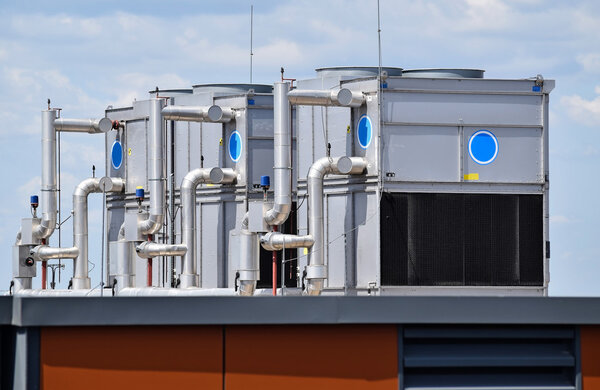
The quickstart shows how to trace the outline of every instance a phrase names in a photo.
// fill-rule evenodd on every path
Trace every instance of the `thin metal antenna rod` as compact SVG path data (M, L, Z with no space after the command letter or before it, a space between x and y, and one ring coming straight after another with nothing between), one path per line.
M250 84L252 84L253 80L253 5L251 5L251 11L250 20L251 24L250 29Z

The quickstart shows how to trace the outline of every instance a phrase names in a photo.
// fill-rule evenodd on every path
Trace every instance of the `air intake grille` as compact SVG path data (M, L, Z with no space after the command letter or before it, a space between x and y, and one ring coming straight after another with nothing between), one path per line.
M401 362L401 369L404 389L533 389L575 390L576 386L575 380L578 369L577 339L575 330L571 327L551 327L515 326L494 327L488 326L407 326L402 329L401 347L403 351Z
M384 193L381 202L381 285L389 286L541 286L543 282L543 242L542 195L466 194Z

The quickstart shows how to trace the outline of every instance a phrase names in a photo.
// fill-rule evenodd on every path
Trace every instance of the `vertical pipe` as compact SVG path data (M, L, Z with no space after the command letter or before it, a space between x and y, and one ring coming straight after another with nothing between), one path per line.
M57 212L57 205L56 192L57 188L56 167L56 132L54 126L54 122L56 118L56 110L52 109L50 110L42 111L42 189L41 187L42 195L42 219L35 233L36 236L43 239L50 237L56 226Z
M150 206L150 214L148 219L140 222L139 228L143 234L153 234L157 232L162 228L164 217L163 205L165 190L165 179L163 173L164 158L163 145L163 121L161 111L164 103L162 99L151 99L150 104L149 127L149 172Z
M148 258L147 261L147 286L150 287L152 286L152 272L153 260L152 258ZM152 235L148 235L147 239L149 243L150 242L152 241Z
M264 220L270 225L279 225L287 220L291 209L291 142L290 119L290 106L287 95L290 87L289 83L277 82L274 85L274 183L274 203L272 208L266 212Z
M41 287L42 289L46 289L47 281L47 261L43 260L45 261L42 261L42 268L41 283ZM42 239L41 241L42 245L46 245L46 239Z
M273 283L272 290L272 295L276 297L277 287L277 251L273 251L272 254L272 285ZM276 232L277 230L277 226L273 226L273 231Z

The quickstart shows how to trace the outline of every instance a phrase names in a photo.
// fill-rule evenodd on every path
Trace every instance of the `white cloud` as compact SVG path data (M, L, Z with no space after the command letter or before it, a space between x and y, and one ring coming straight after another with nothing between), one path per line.
M595 73L600 73L600 53L588 53L577 56L577 62L582 66L584 71Z
M567 112L572 119L577 122L589 126L600 127L600 96L597 96L589 101L579 95L572 95L570 96L563 96L560 101L562 106L567 110ZM595 92L600 95L600 87L596 87Z
M553 225L558 225L565 224L573 222L571 219L566 216L562 215L554 215L550 216L550 223Z

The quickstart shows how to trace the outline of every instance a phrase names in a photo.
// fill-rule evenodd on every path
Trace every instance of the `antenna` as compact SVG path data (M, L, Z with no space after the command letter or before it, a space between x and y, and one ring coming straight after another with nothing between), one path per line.
M253 5L251 5L250 24L250 84L252 84L253 80Z

